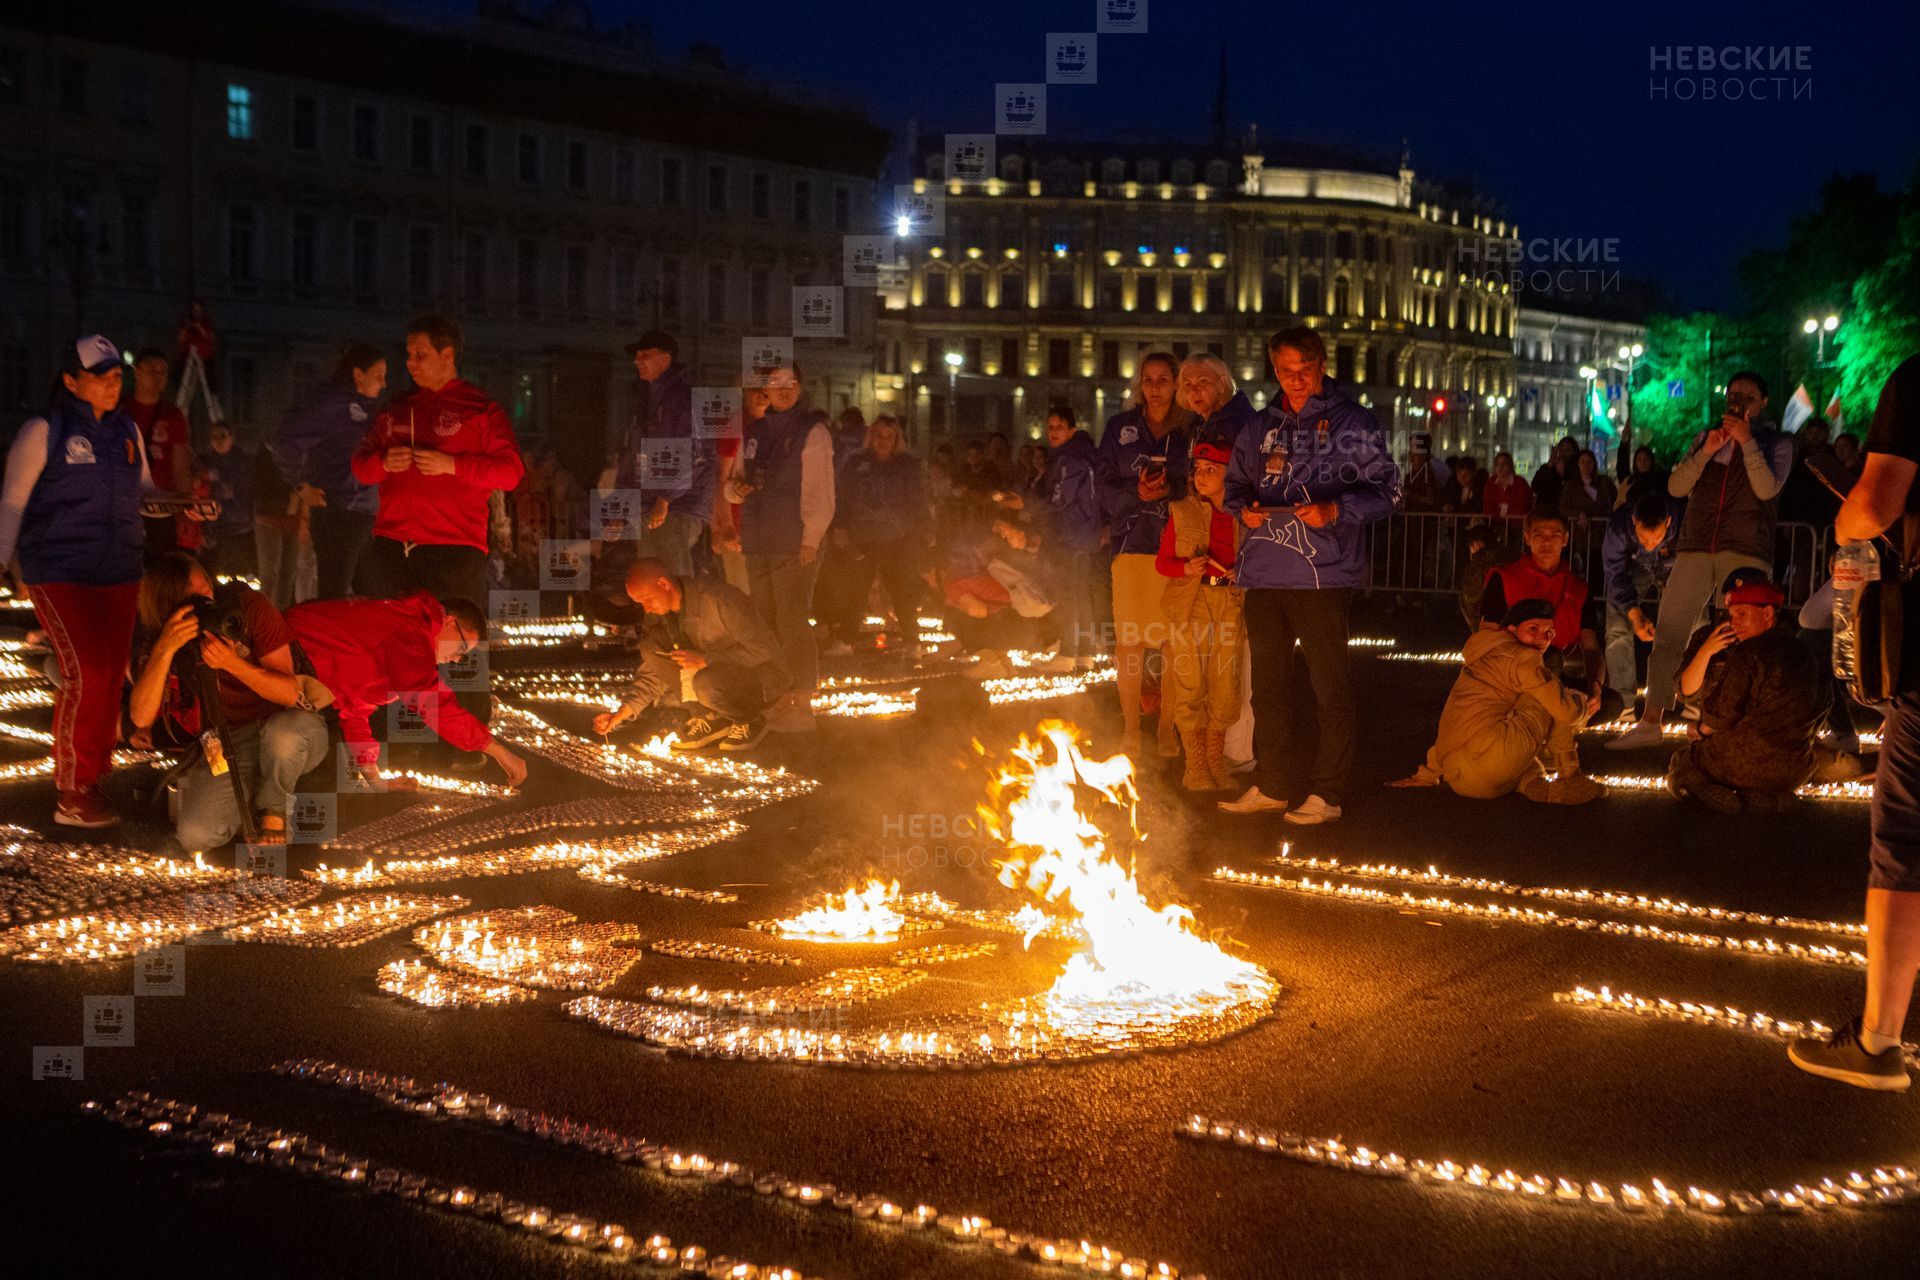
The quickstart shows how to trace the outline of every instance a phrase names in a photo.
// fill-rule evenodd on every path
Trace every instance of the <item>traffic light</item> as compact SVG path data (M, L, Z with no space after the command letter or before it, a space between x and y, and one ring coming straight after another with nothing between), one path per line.
M1430 407L1432 415L1436 417L1440 417L1444 415L1447 410L1447 402L1444 396L1438 396L1433 399Z

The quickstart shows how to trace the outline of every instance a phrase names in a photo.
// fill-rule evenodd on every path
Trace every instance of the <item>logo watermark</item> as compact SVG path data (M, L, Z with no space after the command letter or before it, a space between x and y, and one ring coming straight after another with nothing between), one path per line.
M1649 46L1649 99L1657 101L1797 101L1813 98L1811 45L1696 45Z

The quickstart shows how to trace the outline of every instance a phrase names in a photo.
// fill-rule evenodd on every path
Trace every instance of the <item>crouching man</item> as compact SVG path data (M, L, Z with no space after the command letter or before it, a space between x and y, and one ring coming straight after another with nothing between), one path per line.
M1531 801L1578 805L1606 795L1606 788L1578 772L1574 734L1601 706L1598 688L1585 694L1550 675L1543 657L1555 644L1554 607L1546 601L1528 598L1508 606L1499 627L1481 630L1468 638L1464 651L1465 666L1449 695L1441 717L1437 738L1418 772L1389 786L1424 787L1444 783L1457 794L1472 798L1493 799L1517 790Z
M190 554L170 551L147 567L138 588L138 613L149 648L130 695L129 714L137 730L149 731L162 714L185 736L199 739L199 752L180 776L169 803L177 844L187 852L207 851L228 843L244 829L235 778L248 798L257 844L286 844L288 808L297 779L324 760L328 733L294 669L290 630L283 616L263 594L235 584L217 591L208 574ZM217 708L203 704L209 671Z
M441 602L421 590L388 600L352 598L310 601L287 610L286 622L337 708L343 738L364 781L394 790L412 790L411 779L381 779L378 744L369 724L374 711L397 700L415 712L445 741L462 752L481 752L501 766L508 785L518 787L528 775L524 760L498 742L443 681L438 668L466 656L486 637L485 617L472 602L458 599Z
M1726 621L1695 634L1677 682L1682 702L1698 709L1701 718L1689 727L1689 740L1670 757L1667 779L1668 790L1725 813L1778 811L1794 804L1796 789L1811 780L1839 780L1860 773L1857 759L1817 748L1816 739L1827 713L1833 683L1819 661L1790 633L1776 624L1785 593L1758 570L1735 570L1725 585Z
M670 573L661 559L643 558L634 562L627 579L627 595L648 614L642 634L640 667L618 710L595 716L594 731L605 734L655 706L682 706L689 716L672 749L695 752L716 745L723 751L740 751L758 744L766 734L766 710L792 687L779 640L745 593L717 579L684 577Z

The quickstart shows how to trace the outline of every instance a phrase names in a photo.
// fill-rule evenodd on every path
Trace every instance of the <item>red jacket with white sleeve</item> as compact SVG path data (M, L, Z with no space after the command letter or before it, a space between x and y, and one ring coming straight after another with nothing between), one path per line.
M473 385L457 378L435 392L418 387L392 401L377 416L352 458L353 476L363 484L379 486L380 502L373 531L376 536L411 544L468 546L487 551L490 490L514 490L525 469L510 422L498 405ZM395 473L385 470L385 451L394 447L441 451L455 457L455 470L448 475L425 476L416 465Z
M481 751L493 741L489 730L459 704L439 675L436 642L445 617L443 607L426 592L415 592L390 601L355 598L311 601L286 610L283 618L314 669L315 676L333 694L343 736L359 765L369 766L378 760L379 746L371 733L370 716L379 708L398 700L419 714L442 739L462 751Z

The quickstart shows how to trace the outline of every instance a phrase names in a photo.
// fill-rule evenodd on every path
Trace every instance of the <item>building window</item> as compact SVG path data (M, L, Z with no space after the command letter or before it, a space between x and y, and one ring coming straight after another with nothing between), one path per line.
M1316 315L1323 314L1323 298L1321 280L1316 276L1303 276L1299 285L1300 302L1297 312L1302 315Z
M575 140L567 144L567 185L569 190L576 193L584 193L589 187L589 152L587 142Z
M1115 341L1103 341L1101 349L1100 377L1114 379L1120 378L1119 355L1119 343Z
M124 122L137 125L148 125L152 123L153 107L153 84L151 76L143 68L131 68L126 71L122 84L121 117ZM4 98L4 91L0 89L0 99Z
M683 188L684 179L682 162L678 157L662 157L660 168L660 190L659 197L661 205L669 207L679 207L683 202L684 197Z
M436 151L434 123L430 117L417 115L411 118L409 130L409 156L411 168L416 172L432 173L436 166Z
M1116 272L1102 272L1098 280L1098 309L1108 312L1119 312L1123 305L1123 278Z
M658 312L663 319L677 319L682 315L683 292L683 270L681 261L674 258L661 258L659 265L658 292Z
M482 181L486 180L489 174L490 128L486 125L474 123L466 125L464 168L466 176L470 179Z
M1224 275L1213 274L1207 277L1205 288L1205 309L1209 312L1217 313L1224 312L1228 309L1227 279Z
M463 295L469 307L483 306L488 294L489 282L489 241L485 232L471 230L465 233L463 255Z
M61 111L74 115L86 115L88 110L88 67L86 61L77 55L63 54L59 59L57 72L58 99Z
M851 227L851 194L848 188L836 185L833 192L833 226L836 231L847 232Z
M1355 256L1355 234L1349 230L1341 230L1336 233L1335 240L1335 257L1344 260L1352 260Z
M378 284L378 225L372 219L354 219L351 228L350 251L350 266L351 284L356 298L370 299L376 295Z
M769 175L765 173L754 173L751 178L751 213L754 218L766 218L770 216L771 197L770 192L771 184Z
M983 308L985 304L985 274L976 270L962 273L962 306L970 308Z
M152 228L151 201L147 194L138 192L127 192L122 197L122 245L124 266L132 273L143 274L152 268Z
M1071 270L1048 270L1046 284L1046 305L1051 308L1072 308L1076 305L1073 293L1073 275Z
M925 278L924 293L925 305L929 307L945 307L950 305L950 296L948 288L948 272L943 269L928 269Z
M353 160L365 163L375 163L379 160L380 150L379 142L380 118L379 108L369 104L353 104L351 120L351 143Z
M1048 345L1048 370L1050 376L1058 378L1071 377L1071 339L1050 339Z
M516 305L523 314L532 314L537 312L539 304L539 242L531 238L523 238L517 241L515 259L515 287Z
M527 186L538 186L540 182L540 139L534 134L522 133L517 137L516 170L518 183Z
M771 273L766 267L755 267L749 273L749 322L757 330L764 329L769 323Z
M435 237L432 227L416 226L408 230L408 278L410 294L416 302L426 302L434 296L435 280Z
M309 153L319 151L319 102L311 95L294 95L290 102L290 146L295 151Z
M254 100L251 88L245 85L229 83L226 88L226 134L230 140L251 141L255 138Z
M1021 344L1019 339L1011 338L1003 338L1000 345L1000 369L1002 377L1013 378L1020 376L1023 371L1020 366L1021 353Z
M1301 231L1299 242L1299 256L1303 261L1314 262L1320 260L1324 254L1324 234L1317 230Z
M588 287L589 249L583 245L567 246L565 258L565 278L566 304L571 314L578 315L585 314L589 309Z
M237 284L251 284L256 279L258 210L248 203L229 205L227 224L227 273L230 280Z
M728 170L722 165L710 165L707 170L707 193L706 200L708 212L723 214L727 212L728 204Z
M796 226L811 227L813 218L812 201L812 187L809 179L796 179L792 186L793 221Z
M0 45L0 103L17 103L23 101L24 87L25 58L22 49L9 45Z
M1351 282L1344 277L1337 277L1334 284L1332 315L1343 316L1349 315L1351 310Z
M316 216L309 212L295 212L290 216L289 231L289 279L294 289L311 290L316 286L318 277L318 228Z
M24 256L26 243L26 194L24 181L12 175L0 173L0 258L16 258Z
M613 193L616 200L624 202L633 200L635 195L635 154L633 149L623 147L615 149L613 168Z
M623 317L631 315L636 301L636 253L631 249L620 249L615 251L612 258L611 289L613 308L616 315Z
M722 263L709 263L707 267L706 292L706 317L708 324L714 326L723 325L728 317L727 297L728 273L726 265Z

